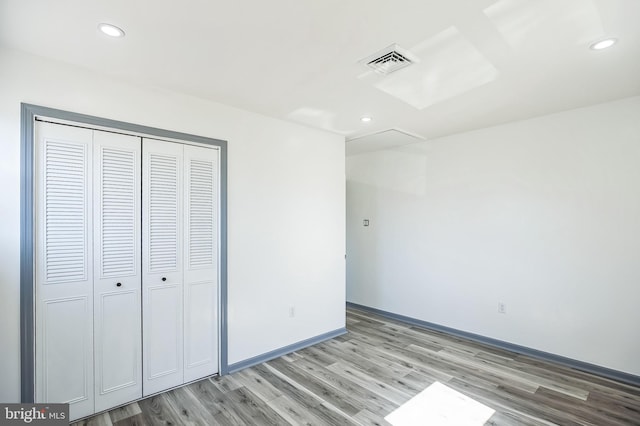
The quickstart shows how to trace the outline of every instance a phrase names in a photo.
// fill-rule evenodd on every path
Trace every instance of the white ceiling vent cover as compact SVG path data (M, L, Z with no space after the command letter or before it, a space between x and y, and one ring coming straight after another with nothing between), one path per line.
M417 58L407 50L402 48L396 44L393 44L359 61L359 63L363 64L372 69L376 72L383 75L388 75L394 72L411 65L417 61Z

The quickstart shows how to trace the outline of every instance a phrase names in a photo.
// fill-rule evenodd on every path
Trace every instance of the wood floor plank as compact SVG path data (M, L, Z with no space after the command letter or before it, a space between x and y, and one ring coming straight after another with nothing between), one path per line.
M541 400L528 392L515 388L504 385L494 389L487 389L468 383L464 383L456 379L452 379L447 385L469 396L484 397L493 403L500 403L507 406L512 407L519 412L545 420L554 424L561 424L564 426L599 426L594 422L584 422L578 417L571 413L563 413L553 407L546 405L544 413L538 413Z
M346 326L348 327L359 323L360 321L355 318L352 316L348 316L346 319Z
M362 426L351 416L346 414L336 407L331 404L327 403L323 403L316 407L312 407L311 410L314 414L322 420L324 425L334 425L357 426Z
M363 425L368 426L393 426L379 415L370 411L366 409L361 411L354 416L354 419Z
M466 357L454 352L443 350L433 356L450 361L457 365L462 365L485 373L489 373L513 385L517 384L521 389L534 392L542 385L557 391L579 399L586 400L589 392L578 387L566 385L518 370L512 369L505 365L498 365L497 363L473 357ZM423 351L420 347L409 347L419 352ZM427 352L428 356L432 355Z
M74 423L75 426L112 426L112 422L110 417L108 413L102 413L97 415L90 418L85 419L79 422Z
M358 332L362 336L370 337L378 341L383 342L403 348L410 344L414 344L423 346L434 351L438 351L442 349L441 345L432 344L421 339L405 334L403 335L392 332L390 327L385 327L383 326L375 329L358 324L350 328L355 332Z
M210 412L199 400L195 395L184 388L178 388L164 394L167 402L180 417L181 424L202 425L215 425L217 424L214 418L216 413Z
M378 354L370 345L360 342L349 341L333 345L329 342L326 346L327 350L334 354L334 360L339 359L343 362L358 366L379 377L389 378L401 376L407 374L411 369L405 366L393 362Z
M246 369L234 374L236 380L244 386L250 389L261 397L265 401L269 402L272 400L282 396L282 392L268 382L252 369Z
M364 403L356 400L348 394L308 373L308 371L297 367L278 359L266 363L270 366L276 369L296 383L317 395L320 395L324 402L328 402L337 407L342 411L350 415L354 415L358 412L366 407Z
M512 374L508 371L504 370L486 368L482 368L470 361L459 357L454 357L449 354L443 354L429 351L417 346L410 345L408 349L396 352L402 356L419 363L422 365L428 365L434 368L446 371L454 377L462 375L466 375L466 377L476 377L480 380L489 379L496 384L501 383L507 383L518 388L531 393L535 392L540 385L517 375Z
M455 351L443 350L436 355L447 358L465 365L472 366L477 369L483 371L491 372L495 374L504 374L513 381L520 380L535 387L543 386L578 399L586 400L588 395L588 390L583 389L578 386L567 384L529 373L520 369L511 368L510 363L492 361L475 357L469 357Z
M601 406L596 408L588 402L573 398L563 393L541 387L536 393L536 401L542 402L546 405L557 409L563 412L572 414L586 422L593 422L597 424L605 424L611 426L627 426L632 424L627 420L624 412L618 411L608 410Z
M397 408L398 405L372 392L367 388L359 385L351 381L346 378L327 369L317 365L312 360L300 360L296 362L296 366L303 369L312 375L349 395L352 395L360 401L366 401L366 406L368 411L376 413L380 415L384 415Z
M210 378L78 422L73 425L125 426L186 425L372 425L389 426L384 418L418 393L438 382L496 411L485 425L494 426L640 426L640 388L462 338L404 323L359 310L347 309L347 333L338 337L227 376Z
M287 421L290 425L311 426L326 424L324 420L316 415L311 408L316 408L314 407L305 406L284 395L271 401L270 404L271 408Z
M160 394L138 401L138 404L141 410L141 414L146 424L157 425L180 425L180 417L170 406L167 402L165 394Z
M338 361L327 368L330 370L340 374L363 387L367 388L372 392L399 405L402 404L411 398L414 394L398 389L394 388L391 384L387 384L372 376L370 376L355 367L346 365L342 362Z
M454 376L436 366L417 363L413 360L403 357L397 353L388 351L369 344L364 344L363 342L359 342L366 351L377 358L384 360L392 366L388 368L392 369L397 375L406 374L407 371L412 372L418 372L425 376L431 377L435 380L445 382L449 380ZM402 367L402 371L398 370Z
M245 387L241 387L229 392L225 395L233 404L233 411L248 425L271 425L278 426L286 424L286 420L270 407L266 402L262 400L255 394ZM227 410L222 412L229 415L232 410Z
M235 380L235 376L231 375L224 376L220 376L212 377L208 379L219 391L224 393L230 391L240 388L242 385Z
M211 399L208 402L209 406L214 407L211 413L218 424L225 425L241 425L245 424L244 416L242 415L243 407L237 406L235 401L230 398L230 394L238 388L226 392L222 391L211 380L205 380L203 385L207 388L207 392Z
M475 357L477 358L495 362L500 363L514 362L514 357L510 356L507 354L502 355L491 353L486 352L483 350L479 350Z
M123 406L115 409L109 412L110 417L112 422L115 423L120 421L137 415L141 413L141 410L138 404L136 402Z
M196 399L215 417L221 413L221 408L215 401L222 395L218 388L214 386L211 380L205 379L186 386L184 389L192 395Z
M472 387L466 382L453 379L446 385L458 391L475 400L493 409L498 413L505 415L506 418L513 419L515 424L519 423L540 425L549 426L557 426L557 423L552 422L541 417L539 413L531 413L526 409L522 409L518 405L513 403L507 398L501 398L496 396L497 388L485 387Z
M286 376L278 372L265 364L261 364L252 368L256 371L266 380L275 387L279 389L290 398L304 406L316 406L324 402L321 396L314 394L305 388L298 387L296 383L292 383Z
M335 357L327 353L323 350L325 346L316 345L304 349L298 352L306 359L311 359L318 364L323 366L327 366L335 362Z
M614 394L610 393L605 393L600 390L594 390L590 392L587 402L593 406L608 412L619 413L625 413L626 417L631 417L640 419L640 398L635 398L627 394L621 393Z
M473 380L477 379L480 383L489 381L496 385L503 382L506 378L504 374L496 374L492 372L479 370L453 361L445 357L441 357L427 351L422 351L417 346L406 350L389 347L382 345L378 350L386 353L389 357L401 359L413 366L415 370L432 375L440 375L445 374L446 382L456 377L464 377L468 380ZM532 393L537 389L537 385L524 381L516 380L514 384Z
M356 319L359 323L363 323L367 324L372 327L376 327L384 325L387 320L388 319L377 316L369 315L371 314L359 310L353 309L348 310L350 318Z
M140 413L120 420L116 422L113 422L113 426L152 426L144 420L144 416Z
M591 386L602 386L603 389L607 389L616 392L627 393L640 399L640 387L636 387L607 378L576 370L572 368L561 365L540 360L521 355L517 355L515 360L527 365L537 367L536 373L544 376L544 372L551 372L556 375L563 378L572 378L581 381L586 382Z
M541 422L509 413L500 412L496 412L485 424L484 426L547 426L550 424L547 422Z

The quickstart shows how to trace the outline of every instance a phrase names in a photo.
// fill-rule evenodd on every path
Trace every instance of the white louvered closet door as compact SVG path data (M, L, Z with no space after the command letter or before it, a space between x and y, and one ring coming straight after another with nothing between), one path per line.
M218 150L207 148L185 145L184 150L185 177L184 188L185 199L184 206L185 229L184 286L184 381L188 382L218 372L218 228L219 194L218 183L219 169Z
M38 121L35 130L35 322L35 401L70 403L70 419L74 420L218 372L218 318L219 150Z
M94 246L94 297L95 387L95 411L98 412L142 397L141 332L141 225L141 138L101 131L94 131Z
M143 392L145 396L182 384L184 379L183 358L183 180L183 148L181 144L160 141L144 138L143 143L143 282Z
M35 261L36 335L35 402L69 403L71 420L94 413L93 313L92 210L92 130L38 122L35 129L36 174L35 189L36 198L35 231Z

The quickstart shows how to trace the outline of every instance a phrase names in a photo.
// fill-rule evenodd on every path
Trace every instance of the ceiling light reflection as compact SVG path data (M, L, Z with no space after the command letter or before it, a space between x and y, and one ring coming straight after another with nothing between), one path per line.
M123 30L118 27L114 25L105 23L102 23L98 25L98 29L103 33L108 36L116 38L123 37L125 34Z
M609 38L607 39L601 40L592 44L591 44L590 48L593 50L602 50L610 47L614 45L617 41L615 38Z

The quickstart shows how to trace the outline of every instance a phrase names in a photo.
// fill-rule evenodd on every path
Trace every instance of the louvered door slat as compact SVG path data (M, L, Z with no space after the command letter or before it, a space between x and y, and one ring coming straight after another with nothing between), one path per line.
M87 195L88 184L87 179L87 145L61 141L47 141L44 148L45 222L45 267L47 283L78 281L87 280ZM63 243L71 249L63 255L57 249ZM78 235L77 239L69 240L69 235ZM57 172L59 169L65 173Z
M176 270L178 263L178 180L178 159L174 156L152 153L149 158L150 165L149 178L150 203L149 220L149 230L150 234L149 245L149 266L151 271L159 271Z
M137 246L136 236L134 232L138 214L135 210L135 199L137 195L134 188L136 165L135 151L103 147L102 152L102 174L101 179L102 189L102 273L103 277L118 276L134 273L135 264L133 260Z
M209 266L213 265L214 247L214 225L215 218L213 193L214 183L214 165L212 161L205 161L194 159L189 159L190 180L189 185L189 264L190 268Z

